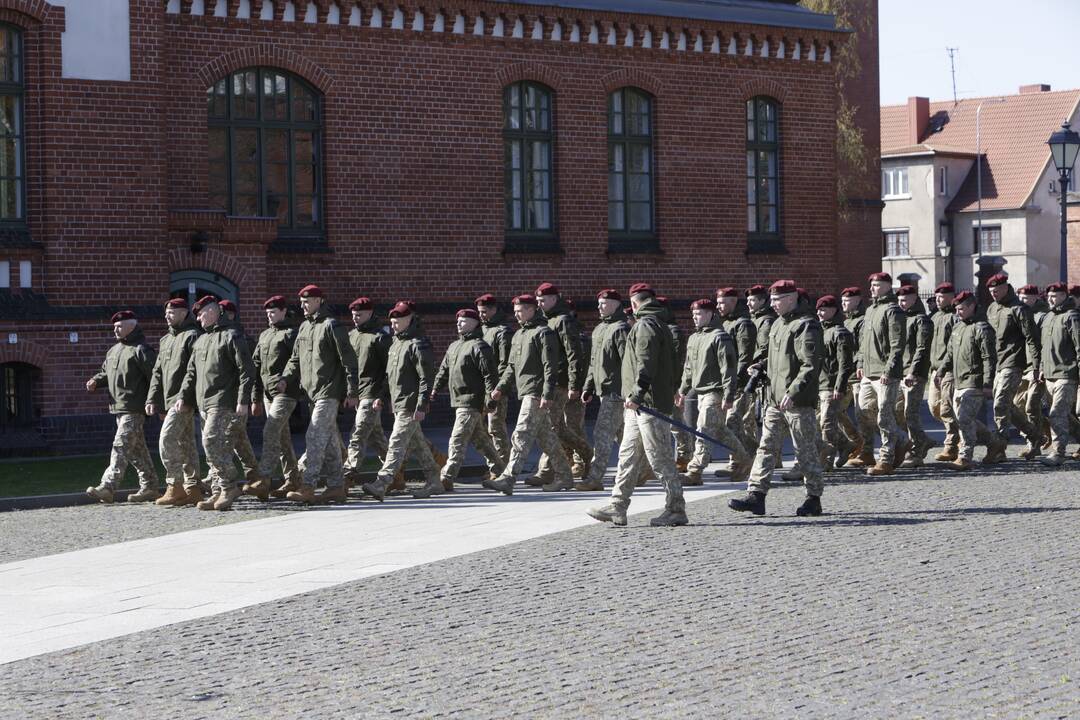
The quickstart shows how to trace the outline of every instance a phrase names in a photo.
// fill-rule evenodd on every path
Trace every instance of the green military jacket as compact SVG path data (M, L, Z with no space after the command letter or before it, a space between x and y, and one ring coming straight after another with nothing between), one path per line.
M177 329L170 327L168 333L160 339L159 350L153 372L148 395L148 401L158 406L163 412L175 404L180 395L180 391L187 369L187 365L196 340L201 331L197 323L189 314Z
M714 313L710 324L698 329L689 336L687 343L687 354L683 369L679 393L685 396L692 390L699 395L707 393L720 393L724 401L733 403L739 387L739 356L734 338L726 331L718 314ZM746 319L747 324L753 325Z
M509 362L511 341L514 333L512 328L506 325L504 315L500 312L496 312L489 321L482 323L482 333L484 341L491 347L497 364L497 371L500 378L505 371Z
M110 414L144 414L155 364L156 354L146 342L144 332L136 326L128 336L114 344L108 351L100 370L93 378L97 387L106 386L110 397Z
M263 330L257 341L252 359L256 371L254 400L258 402L272 401L278 394L277 386L292 355L298 331L297 319L287 314L283 320ZM294 399L299 399L301 395L298 381L294 376L287 383L284 395Z
M1061 380L1078 381L1078 359L1080 359L1080 315L1072 297L1068 297L1060 306L1050 308L1043 321L1041 336L1042 343L1041 352L1041 373L1046 380Z
M906 338L906 323L903 313L899 307L894 293L890 291L885 295L875 299L865 314L862 327L862 334L859 344L858 367L862 369L864 378L875 379L884 376L894 379L900 379L903 375L903 357Z
M913 306L904 312L906 319L904 357L904 376L913 376L924 381L929 377L932 345L934 336L934 324L925 312L925 307L920 299Z
M583 389L584 393L589 395L621 397L621 365L630 328L623 308L619 308L611 315L600 319L592 334L591 345L591 358L588 372Z
M769 400L775 406L779 406L784 396L790 396L795 406L816 408L818 401L818 385L823 354L822 327L815 317L807 316L797 308L792 312L780 317L774 322L770 332L768 357L765 368L769 378Z
M1000 301L992 301L987 309L987 320L993 328L997 339L997 366L999 370L1013 369L1023 371L1029 367L1029 358L1033 358L1034 365L1039 365L1041 361L1041 342L1039 330L1032 310L1019 299L1010 285L1007 295Z
M765 308L752 312L751 316L755 329L755 342L756 348L752 363L763 363L767 360L769 344L769 337L772 326L776 319L776 314L770 306Z
M748 368L754 363L759 351L758 325L746 315L737 312L735 315L722 317L723 328L732 339L737 353L737 369L736 392L742 389L748 380ZM761 324L771 330L773 318L769 318L768 323Z
M433 381L433 391L437 392L449 385L451 407L485 410L491 392L495 390L498 382L497 365L492 349L483 339L482 330L478 327L471 332L461 336L449 346Z
M844 324L834 316L833 320L821 323L823 352L818 382L819 392L830 391L843 394L847 391L851 378L855 373L855 340Z
M650 407L662 413L670 414L674 406L676 375L676 353L672 333L666 322L669 312L654 298L650 298L635 311L635 322L628 335L621 370L621 388L624 399Z
M357 360L345 327L327 314L323 307L316 314L305 318L300 327L294 345L293 351L282 377L287 383L298 379L300 387L312 402L327 399L342 400L358 397Z
M349 340L357 359L358 371L358 396L363 399L374 400L383 397L386 392L386 371L392 337L382 330L375 315L362 325L349 330Z
M585 357L581 345L581 326L564 300L560 297L556 304L544 314L549 328L557 334L558 366L557 380L558 386L577 391L581 391L585 378L581 370L585 361Z
M952 328L958 320L954 307L946 310L938 308L931 317L933 329L933 336L930 354L930 363L931 371L935 372L943 367L948 351Z
M943 371L953 373L956 389L991 389L993 385L997 362L995 334L991 324L974 316L966 320L960 320L953 326Z
M433 386L434 371L434 352L431 342L424 332L419 316L413 316L413 320L403 332L395 334L389 351L387 363L387 378L394 412L404 412L427 411Z
M559 364L558 339L538 311L531 320L521 326L513 336L508 364L506 369L500 377L498 389L504 393L515 387L518 398L531 397L539 397L548 400L554 400Z
M196 341L193 348L180 394L186 404L195 405L203 412L216 409L234 411L238 404L250 405L255 385L255 372L251 357L240 333L231 323L218 324L206 330Z

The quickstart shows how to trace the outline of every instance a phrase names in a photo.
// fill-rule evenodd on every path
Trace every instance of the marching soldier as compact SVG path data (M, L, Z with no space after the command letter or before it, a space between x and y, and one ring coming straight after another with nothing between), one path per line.
M743 482L748 478L752 459L746 451L739 436L742 426L743 415L737 404L741 364L740 351L736 349L736 342L724 327L724 323L714 312L714 303L706 298L692 302L691 308L695 331L688 340L686 358L675 404L680 407L689 391L695 392L698 401L697 430L716 438L729 450L731 460L732 482ZM702 439L697 438L693 455L686 472L680 479L683 486L703 485L702 472L711 460L710 449ZM746 325L753 326L749 319L743 318ZM751 354L754 346L751 339L749 344ZM738 298L737 293L726 297Z
M244 478L247 483L256 484L260 479L258 475L258 461L254 452L247 429L249 415L238 417L236 422L232 426L235 435L233 439L234 451L243 470ZM254 353L254 345L247 336L241 323L238 318L238 309L235 303L227 299L223 299L219 301L222 312L222 322L232 323L236 328L249 355L253 357ZM253 395L253 400L258 396Z
M931 346L930 370L934 379L929 386L928 402L932 415L944 425L945 433L943 450L933 458L939 462L953 462L958 458L959 432L953 402L955 384L952 372L943 370L954 325L958 322L958 317L954 309L955 289L951 283L941 283L935 289L935 304L937 309L931 318L933 326L933 338Z
M113 314L111 321L117 342L109 350L99 372L86 382L86 390L91 393L101 386L105 386L110 396L109 412L115 416L117 429L113 441L109 466L105 471L98 486L85 489L87 495L105 504L114 502L114 493L123 478L129 464L135 467L139 480L139 490L128 497L128 502L151 502L159 499L157 472L147 448L144 432L147 402L156 356L152 348L147 344L133 312L128 309Z
M520 326L513 337L508 365L490 397L497 402L514 386L521 402L517 422L511 439L512 449L509 463L498 478L482 480L483 487L512 496L515 481L535 441L550 458L553 471L553 481L544 487L551 490L572 485L572 476L569 462L554 429L550 415L557 392L559 365L558 339L538 311L535 295L524 294L514 298L514 314Z
M716 309L719 313L723 328L732 339L737 353L734 406L725 412L725 423L738 439L746 453L757 444L757 431L755 398L744 390L749 378L748 369L755 361L759 349L758 326L739 306L739 293L735 288L727 287L716 290ZM762 327L771 328L774 317L759 313ZM748 472L752 457L748 455L745 472Z
M567 403L580 401L580 394L585 378L581 371L583 352L581 345L581 328L566 302L561 299L558 287L546 281L537 288L536 295L538 306L550 329L555 332L558 343L558 382L550 412L554 429L567 452L577 454L586 465L592 456L592 452L573 418L566 418ZM550 461L545 452L541 457L536 475L525 482L529 485L537 486L552 482L553 478ZM571 469L577 477L584 477L588 471L587 465Z
M439 479L439 469L429 444L424 437L421 424L428 412L434 373L433 349L412 301L398 301L389 312L390 324L394 336L387 360L388 378L394 420L384 461L375 481L362 485L364 493L382 502L388 489L405 460L407 454L415 456L419 461L425 484L417 496L429 497L445 491Z
M861 382L857 370L851 379L850 393L841 404L842 409L838 418L842 429L853 442L854 446L847 459L846 464L852 467L872 467L875 463L873 448L873 438L877 431L875 420L860 410L858 399ZM860 354L860 345L865 317L865 310L862 304L862 292L859 287L853 286L844 289L841 293L841 308L844 314L844 324L855 340L856 365ZM854 406L855 423L851 422L847 415L848 406ZM837 463L837 468L845 464L842 457Z
M976 296L968 290L956 295L955 306L958 322L953 326L947 355L938 376L951 371L955 380L954 402L960 434L958 458L950 464L955 470L967 470L971 468L975 444L987 445L987 459L994 460L1008 443L993 430L987 428L977 419L982 415L985 399L992 398L997 360L996 355L996 341L993 329L987 322L977 318Z
M1016 400L1018 405L1024 408L1027 419L1031 426L1039 430L1042 441L1041 447L1025 449L1021 454L1024 459L1033 460L1041 454L1041 449L1049 447L1051 440L1051 432L1044 413L1045 383L1036 381L1040 368L1029 355L1023 381L1018 392ZM1032 310L1036 325L1040 331L1040 347L1043 322L1049 312L1049 306L1041 296L1038 287L1034 285L1025 285L1017 291L1020 300Z
M501 475L505 466L486 428L485 415L490 394L494 391L498 380L496 360L490 347L482 338L479 313L473 308L458 310L456 321L459 338L450 345L434 378L431 394L432 403L442 387L449 386L451 405L455 412L455 419L449 440L448 459L441 471L441 484L428 486L413 493L414 498L426 498L443 492L446 487L452 488L464 460L468 445L472 444L485 459L492 478Z
M609 463L612 447L623 430L623 403L621 393L621 364L630 327L623 309L621 295L615 289L604 289L597 294L599 321L592 334L591 343L591 359L582 394L582 404L588 404L595 397L599 398L600 403L593 431L593 454L588 475L573 487L576 491L603 491L603 477Z
M755 363L750 372L767 372L765 412L761 439L754 461L745 496L729 500L729 508L762 516L765 512L765 499L770 486L777 455L786 431L790 430L807 497L797 511L797 516L818 516L822 511L820 498L824 488L815 409L818 402L818 383L822 353L822 330L816 318L799 312L797 286L791 280L779 280L770 287L771 302L778 316L771 330L768 354L764 363Z
M197 406L203 422L202 443L210 470L212 496L196 503L198 510L229 510L242 492L234 462L233 438L237 437L234 427L238 417L248 414L255 381L255 372L247 347L238 330L224 319L217 298L205 295L192 306L203 331L194 345L176 406L178 413ZM190 496L202 494L197 486L185 480L185 491Z
M898 426L895 415L903 372L903 357L906 335L906 323L892 288L892 278L886 273L880 272L870 275L872 304L865 316L859 348L858 373L860 378L859 405L862 412L876 417L882 445L877 464L867 470L867 474L872 476L893 475L911 445L907 436ZM867 439L867 448L873 443Z
M686 340L666 297L657 295L656 299L663 309L663 319L672 335L674 358L673 367L675 374L671 384L674 389L680 384L682 372L686 357ZM694 449L694 439L690 433L672 425L671 432L676 444L676 469L685 469L693 455ZM685 424L691 417L685 404L683 405L673 405L672 418ZM638 486L644 485L647 481L656 478L650 468L646 468L638 481Z
M850 449L846 438L839 428L838 418L844 398L850 391L850 379L855 373L855 344L854 339L843 323L839 311L839 302L834 295L823 295L816 303L817 316L823 332L823 354L818 386L818 418L821 433L823 464L825 470L830 469L837 460L845 459Z
M767 287L756 283L745 291L747 305L755 330L756 351L753 362L763 362L767 356L770 330L777 316L771 306ZM744 401L746 405L746 413L744 421L744 434L746 449L750 452L754 452L760 439L760 422L761 418L756 397L748 396Z
M639 283L631 287L629 293L635 321L628 335L621 370L621 382L624 401L623 437L620 445L618 466L610 504L588 510L589 517L618 526L627 525L626 514L637 480L643 470L643 462L647 461L662 483L666 496L664 513L650 520L652 526L680 526L688 523L680 478L678 474L669 431L662 420L638 409L644 406L663 414L670 414L674 404L675 356L672 337L664 319L664 307L657 301L655 292L649 284Z
M1040 461L1045 465L1055 467L1064 464L1070 432L1070 418L1076 404L1078 376L1078 360L1080 356L1080 315L1065 283L1058 282L1047 286L1047 299L1051 308L1043 322L1042 334L1041 367L1035 378L1036 382L1043 381L1051 400L1049 419L1051 428L1052 442L1050 453Z
M915 287L911 285L903 285L898 292L898 303L906 318L904 357L904 377L899 401L896 407L897 420L908 433L911 444L907 459L897 458L906 467L922 467L927 452L932 444L922 425L921 410L928 380L934 328Z
M255 389L252 406L252 414L259 417L265 410L266 420L263 430L263 445L256 481L244 484L243 491L266 502L272 493L277 497L285 497L289 492L299 490L302 476L292 442L289 420L301 396L299 385L295 377L287 384L285 392L277 392L277 386L292 355L298 331L298 321L288 312L286 297L275 295L266 300L263 305L268 325L259 336L253 358L255 373ZM283 481L276 489L272 487L272 480L279 478Z
M297 382L312 404L308 429L305 438L306 447L300 489L287 492L286 499L307 504L338 502L347 502L347 491L344 485L341 434L337 424L337 416L341 405L354 410L358 404L357 361L345 327L332 318L326 308L324 292L317 285L307 285L298 292L304 319L297 334L292 353L277 385L278 393L286 392L290 383ZM325 490L317 496L314 489L320 478L325 482Z
M381 413L384 397L387 393L387 367L392 338L384 332L374 313L374 303L370 298L360 297L350 303L349 307L354 327L349 332L349 339L357 359L359 400L353 428L348 446L348 455L345 467L346 486L356 483L369 446L374 450L380 461L384 461L388 446L381 421Z
M484 340L492 349L497 365L497 373L500 378L507 368L513 331L506 323L495 296L486 292L475 299L475 305L483 323L482 330ZM507 413L508 399L504 395L496 404L494 410L485 416L489 433L504 463L508 463L511 450L511 445L507 425Z
M1027 441L1026 454L1041 449L1041 431L1030 424L1022 407L1016 405L1015 400L1029 363L1028 358L1032 358L1035 366L1041 365L1041 341L1032 310L1017 297L1005 274L999 273L988 279L987 284L993 300L987 310L987 319L994 330L997 342L997 365L994 383L993 413L996 431L1007 444L1009 439L1010 423L1015 426ZM990 459L991 462L1001 462L1007 459L1004 450Z
M168 331L161 339L148 394L147 416L165 414L159 437L159 454L165 469L167 487L164 495L155 501L158 506L180 506L194 504L202 499L201 493L198 497L188 496L184 485L196 485L200 479L200 466L194 431L194 411L189 408L182 412L175 409L192 350L200 331L183 298L173 298L165 304L165 315Z

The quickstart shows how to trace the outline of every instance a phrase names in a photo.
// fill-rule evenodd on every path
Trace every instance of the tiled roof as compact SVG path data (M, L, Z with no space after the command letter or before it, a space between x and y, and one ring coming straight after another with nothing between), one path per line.
M955 148L942 145L931 145L923 143L921 144L897 148L892 148L882 151L882 157L893 157L927 155L935 155L939 154L948 155L964 155L975 156L974 149Z
M515 4L535 5L670 17L764 25L831 31L836 30L835 16L813 12L794 3L794 0L509 0Z
M981 146L984 157L982 176L982 205L984 210L1021 208L1026 204L1036 183L1051 159L1046 141L1065 119L1073 116L1080 101L1080 89L1054 92L1035 92L1006 96L1004 102L984 102L995 98L976 98L960 100L955 106L951 101L930 103L928 134L920 139L922 146L941 152L956 152L958 148L969 148L960 152L973 154L976 147L976 110L983 103L981 122ZM911 138L908 132L908 105L881 107L881 144L883 156L898 154L900 150L911 149ZM977 203L977 177L972 171L949 207L950 212L973 211Z

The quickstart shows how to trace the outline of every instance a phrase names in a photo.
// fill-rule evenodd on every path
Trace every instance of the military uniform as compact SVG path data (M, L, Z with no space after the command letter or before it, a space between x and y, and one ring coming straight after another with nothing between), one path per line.
M255 482L258 478L258 460L253 448L247 430L250 415L237 416L235 423L230 426L232 434L232 443L236 457L240 464L245 478L247 482ZM221 300L220 304L223 310L232 314L230 318L222 317L220 323L230 323L236 328L249 356L254 356L255 345L246 334L241 323L236 317L237 309L234 302L227 300ZM258 398L258 394L253 394L252 399Z
M1019 300L1010 285L1003 300L991 302L987 310L987 320L994 330L997 341L997 368L994 380L994 395L993 408L996 431L1007 443L1011 424L1027 439L1029 447L1041 445L1041 431L1030 424L1022 407L1016 404L1015 399L1028 366L1028 357L1032 357L1036 366L1041 363L1041 340L1032 309ZM990 278L988 283L997 285L1008 284L1004 274Z
M609 316L602 316L592 333L590 365L583 389L584 397L597 396L600 402L596 420L593 427L593 453L588 474L576 488L583 490L602 490L604 477L610 458L613 445L621 436L623 428L623 404L621 388L621 367L627 337L631 329L625 313L621 307Z
M1080 315L1072 297L1067 297L1062 304L1051 308L1044 320L1041 337L1041 374L1052 403L1048 417L1051 428L1052 443L1049 456L1042 461L1049 465L1060 465L1064 460L1070 433L1070 419L1073 414L1077 398L1078 369L1077 364L1080 357Z
M173 496L178 495L185 485L198 483L200 476L200 465L194 431L194 408L189 406L180 411L175 407L193 347L200 331L197 324L189 314L179 326L169 328L168 333L160 338L158 355L154 367L148 395L150 402L166 414L159 435L159 454L165 470L165 481L172 491L168 500L159 504L172 504ZM187 307L181 303L175 307Z
M921 411L928 381L934 328L921 300L916 300L915 304L904 311L906 318L906 330L904 352L904 380L901 386L901 394L896 407L897 420L908 434L912 444L909 455L910 465L921 466L927 452L933 444L922 425ZM909 386L907 378L914 378Z
M500 378L508 366L513 330L505 324L505 320L501 312L497 312L492 318L482 324L483 339L492 349L497 365L497 373ZM504 395L496 403L494 409L486 416L489 433L504 463L509 461L511 446L507 423L508 398ZM493 297L490 304L496 304Z
M823 463L826 469L834 463L834 456L845 460L847 448L838 420L845 397L850 393L850 379L855 373L855 340L836 314L833 319L822 323L822 360L818 383L819 387L818 419L821 435ZM839 399L833 399L834 392Z
M549 412L554 429L563 447L570 453L575 453L588 460L593 456L586 439L580 431L573 416L568 422L566 415L569 390L580 392L586 378L580 372L582 362L581 329L565 301L559 298L555 305L544 313L548 326L554 333L557 341L558 365L556 389L549 408ZM534 484L541 480L546 483L553 480L551 465L546 450L541 456Z
M849 392L841 401L838 411L838 420L843 431L855 445L849 457L850 464L854 466L874 465L873 438L877 433L876 416L862 411L859 404L861 381L856 371L850 381ZM865 309L861 306L845 314L844 323L845 327L851 334L855 343L855 356L857 369L861 352L860 346L865 318ZM847 417L847 408L854 406L855 423ZM860 292L858 288L846 288L844 293Z
M253 359L255 370L255 397L264 405L266 419L263 430L263 443L258 474L269 482L279 478L291 487L300 487L301 475L292 442L289 421L301 395L297 378L293 377L288 383L284 392L278 392L277 386L292 355L298 332L296 318L286 315L284 319L263 330L258 339Z
M685 364L687 351L686 340L673 312L667 304L665 300L661 300L665 313L664 318L668 328L672 335L674 358L673 367L676 374L672 383L672 387L678 387L681 380L682 369ZM693 455L694 449L694 438L691 433L676 427L672 426L671 430L676 446L676 458L677 466L681 463L688 464ZM692 419L688 402L680 406L673 406L671 417L687 425Z
M1039 298L1032 307L1033 316L1040 333L1040 363L1035 363L1032 357L1028 356L1023 381L1018 389L1015 401L1018 406L1023 408L1028 422L1035 430L1039 431L1043 446L1048 444L1051 439L1044 411L1044 402L1046 398L1045 382L1035 380L1041 364L1041 336L1044 320L1048 314L1050 308L1044 299ZM1022 455L1027 459L1033 459L1041 453L1040 445L1032 446L1030 445ZM1027 292L1037 295L1039 290L1034 286L1027 286L1019 291L1022 293Z
M756 411L756 399L752 394L745 392L745 386L749 380L748 369L759 356L759 327L765 332L770 331L776 315L770 311L768 316L761 314L760 322L755 322L746 314L738 310L730 316L721 317L722 326L733 342L736 354L733 407L724 413L724 423L735 436L746 452L753 452L759 441ZM748 454L746 472L752 459ZM741 483L744 478L738 480L732 479Z
M772 326L776 319L776 314L769 305L751 312L751 319L755 328L754 336L755 348L753 362L763 362L767 359L769 336ZM761 428L760 422L763 417L763 410L759 406L760 394L757 398L749 394L743 401L746 407L744 419L744 435L746 448L751 454L755 451L760 440ZM740 390L745 387L745 382L742 382ZM752 287L747 293L756 290ZM764 288L755 291L762 292Z
M943 423L945 431L943 451L935 457L940 461L951 461L956 459L959 443L959 430L953 405L953 394L956 388L952 371L943 371L953 328L958 321L954 308L938 308L931 317L933 328L933 336L930 355L930 370L934 378L929 387L928 403L932 414L936 419Z
M882 443L881 451L874 472L889 472L888 468L896 468L905 454L909 442L906 434L898 426L895 415L895 409L900 396L903 373L903 357L906 335L905 317L897 304L895 294L891 291L875 299L865 315L859 347L858 365L863 373L859 391L859 405L862 412L875 416Z
M983 425L978 418L982 415L986 391L992 391L997 362L995 335L991 325L973 316L965 320L959 320L953 327L943 370L952 373L955 379L954 403L960 434L957 467L963 468L970 465L976 444L985 444L988 449L988 457L993 457L1005 444L997 433ZM965 293L960 293L956 302L961 302Z
M358 376L359 402L349 443L345 472L353 478L358 476L369 445L381 460L385 458L388 446L381 421L381 410L375 407L375 402L387 396L386 371L392 339L380 326L379 322L374 316L362 325L349 330L349 338L358 362ZM359 309L374 309L369 300Z

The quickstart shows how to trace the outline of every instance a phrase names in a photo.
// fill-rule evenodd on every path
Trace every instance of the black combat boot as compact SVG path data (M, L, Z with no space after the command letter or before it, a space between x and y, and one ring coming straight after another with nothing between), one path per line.
M731 499L728 504L731 509L742 512L750 512L759 516L765 514L765 493L758 491L749 491L744 497Z
M796 511L797 516L801 517L810 516L819 516L823 513L819 496L808 496L802 504Z

